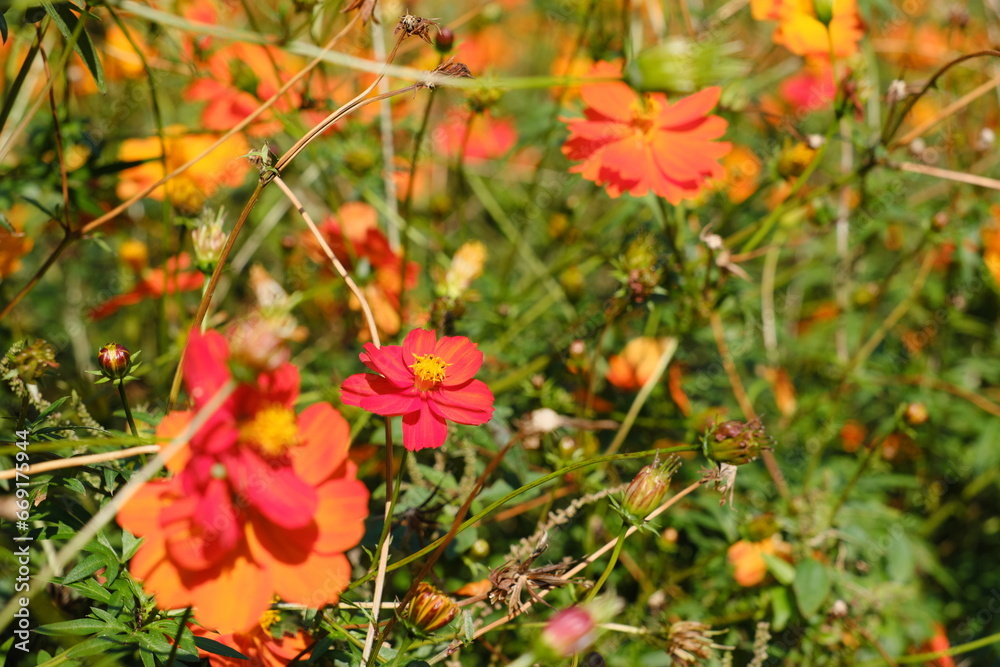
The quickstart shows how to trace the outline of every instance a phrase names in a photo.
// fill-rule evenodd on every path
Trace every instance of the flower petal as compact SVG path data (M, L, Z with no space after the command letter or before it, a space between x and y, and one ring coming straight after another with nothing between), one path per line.
M430 403L435 412L446 419L459 423L470 425L477 425L487 422L492 418L494 397L487 385L479 380L471 380L466 384L458 387L448 388L443 387L434 392Z
M434 353L437 338L436 331L431 331L423 329L414 329L407 334L402 346L402 363L408 367L415 363L414 355L426 355Z
M369 373L361 373L349 377L343 382L341 397L345 404L358 406L368 411L385 416L398 416L417 409L420 399L417 395L417 390L412 386L402 389L380 376Z
M211 329L203 334L196 328L191 331L183 361L183 374L186 387L196 406L200 407L209 401L215 394L231 377L227 365L229 354L228 344L221 334Z
M377 349L372 343L366 343L365 352L360 355L361 360L370 368L383 375L387 380L399 386L413 385L413 373L403 361L403 347L392 345L383 346Z
M274 590L271 574L251 561L248 554L244 552L221 568L217 574L187 582L195 608L195 617L202 625L224 632L240 632L248 630L258 624L261 616L269 606Z
M316 518L320 532L319 537L312 550L327 554L345 552L358 545L365 532L365 519L368 515L368 506L369 494L364 484L353 478L355 469L352 463L349 467L345 478L332 480L321 486L318 490L320 500Z
M435 349L435 354L449 364L446 369L446 376L441 385L448 387L462 384L473 378L483 363L484 356L475 343L463 336L442 337L438 340Z
M331 476L347 457L350 437L350 429L346 420L334 407L327 403L318 403L309 407L299 415L297 423L302 444L290 451L294 468L299 477L308 484L316 486Z
M255 510L276 524L286 529L296 529L307 525L311 522L318 503L315 489L300 478L290 464L268 463L257 452L245 448L226 460L226 468L236 491L250 502Z
M443 418L439 417L432 411L427 402L423 402L421 409L404 415L402 420L403 442L404 447L412 452L427 448L435 448L443 445L447 437L447 426Z

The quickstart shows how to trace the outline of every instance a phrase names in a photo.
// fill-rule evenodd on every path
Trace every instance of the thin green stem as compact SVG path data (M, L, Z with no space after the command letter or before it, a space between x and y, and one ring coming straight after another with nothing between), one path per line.
M662 454L700 451L700 445L682 445L676 447L645 450L641 451L600 456L588 460L575 462L565 467L543 476L508 493L462 523L457 532L461 532L477 523L513 499L540 486L561 478L567 474L579 469L618 460L628 460ZM439 538L422 549L388 566L387 571L394 571L426 555L436 549L443 543L445 538ZM374 576L370 573L348 585L348 591L369 581Z
M907 664L922 663L948 656L960 655L985 646L1000 642L1000 633L996 633L964 644L956 645L944 650L904 656L896 659L897 664ZM882 664L879 660L875 660L861 663L857 667L871 667Z
M130 428L132 435L138 437L139 434L134 421L130 407L125 390L123 380L119 380L117 381L120 396L124 409L129 428Z
M605 568L600 577L584 598L584 603L594 599L599 591L610 575L616 564L625 541L626 536L628 532L628 526L623 525L621 529L608 563Z
M265 184L264 180L259 180L255 189L244 207L236 224L228 236L225 244L205 290L195 318L192 324L192 328L200 328L206 316L223 270L229 255L251 211L261 195ZM181 352L173 380L168 402L168 407L173 406L176 402L180 390L184 357L186 350L186 345Z

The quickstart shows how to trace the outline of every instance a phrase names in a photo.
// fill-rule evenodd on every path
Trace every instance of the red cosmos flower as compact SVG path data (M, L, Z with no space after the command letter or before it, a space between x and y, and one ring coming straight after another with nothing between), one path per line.
M389 345L378 348L371 343L365 344L360 360L379 374L362 373L349 376L342 385L343 402L383 416L403 416L403 446L411 451L442 446L447 436L446 420L469 425L480 425L492 418L494 397L486 384L473 378L483 362L483 355L468 338L461 336L437 338L435 331L414 329L406 337L402 346Z
M314 404L297 416L292 407L298 395L299 372L287 362L273 371L261 373L253 385L241 385L191 439L186 449L166 463L176 476L147 483L119 512L119 524L146 539L131 563L131 571L166 609L194 606L196 616L203 625L223 631L245 631L256 623L276 593L284 600L316 607L335 602L350 580L350 566L343 553L357 544L363 535L369 492L355 477L356 466L348 460L349 426L329 403ZM218 332L193 333L184 360L184 380L196 410L204 406L229 379L227 342ZM194 415L192 411L169 413L158 429L158 436L169 439L181 433Z
M730 143L712 141L724 135L728 123L720 117L706 114L718 103L721 91L718 87L709 88L670 104L663 93L639 95L622 81L581 86L581 94L586 106L583 119L561 119L568 124L570 136L561 150L570 160L584 160L569 170L606 188L610 197L615 198L626 192L636 196L643 196L650 190L673 204L696 197L710 178L721 178L725 173L717 160L730 151ZM589 73L593 77L620 77L621 71L619 63L597 62Z
M110 316L123 307L134 305L148 298L158 298L166 294L200 289L204 282L204 275L200 272L190 270L191 262L189 255L183 253L177 258L171 257L166 260L165 268L150 269L130 292L114 296L92 310L90 314L93 319L100 319Z

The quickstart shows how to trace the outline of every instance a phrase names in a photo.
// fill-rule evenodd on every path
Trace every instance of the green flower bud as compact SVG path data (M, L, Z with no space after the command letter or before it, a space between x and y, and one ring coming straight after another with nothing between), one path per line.
M622 501L622 509L640 521L660 505L667 494L672 476L680 466L680 459L675 456L671 456L662 464L655 462L642 468L625 490Z

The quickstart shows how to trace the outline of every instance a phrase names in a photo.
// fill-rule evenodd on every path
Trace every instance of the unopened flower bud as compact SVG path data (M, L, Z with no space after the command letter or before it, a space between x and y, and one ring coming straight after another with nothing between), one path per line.
M425 633L431 633L445 626L453 620L460 610L451 598L427 582L420 582L417 587L417 592L409 606L408 619L413 626Z
M100 348L98 355L98 361L104 375L111 380L118 380L127 376L131 366L131 355L128 349L123 346L116 343L110 343Z
M446 27L441 27L438 31L435 40L435 47L439 53L444 54L450 51L454 44L454 34L452 30Z
M824 26L829 26L833 18L834 8L834 0L813 0L813 4L816 17Z
M770 448L767 444L767 435L759 419L755 419L748 422L728 421L718 425L707 434L703 442L703 449L706 456L717 463L725 463L735 466L742 465L756 460L760 455L761 451Z
M670 481L672 476L680 466L680 459L675 456L671 456L662 464L656 463L645 466L636 475L625 491L622 500L622 508L634 517L641 520L660 505L669 490Z
M224 209L220 208L217 214L213 215L206 211L198 225L192 232L192 239L195 255L197 269L206 274L211 274L219 260L227 237L223 229Z
M560 657L567 658L588 648L596 638L596 622L589 609L579 606L573 606L559 612L550 619L542 632L542 641L545 646Z

